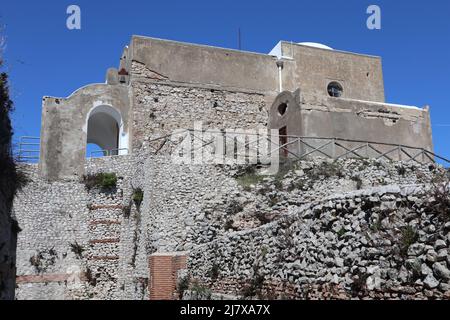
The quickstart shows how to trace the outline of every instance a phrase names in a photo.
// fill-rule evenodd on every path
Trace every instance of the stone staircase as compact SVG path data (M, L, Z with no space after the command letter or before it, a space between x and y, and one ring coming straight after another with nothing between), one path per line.
M118 298L118 290L117 286L119 275L119 262L120 258L119 251L120 247L122 218L123 206L116 203L105 203L105 200L100 203L96 204L94 199L94 204L90 205L89 230L89 249L86 256L87 259L88 271L87 277L92 291L89 296L94 299L108 299L110 300Z

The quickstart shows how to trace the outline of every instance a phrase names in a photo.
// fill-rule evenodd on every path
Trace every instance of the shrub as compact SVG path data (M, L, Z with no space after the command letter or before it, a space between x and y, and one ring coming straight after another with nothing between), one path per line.
M247 173L245 174L236 178L236 179L239 185L241 185L246 191L250 191L252 185L256 185L262 182L264 178L264 176L259 175L256 173Z
M407 256L407 254L409 247L413 244L418 241L419 237L418 232L411 226L407 226L401 231L400 246L400 254L403 256Z
M237 201L236 200L232 200L226 209L226 213L230 215L233 215L242 212L244 209L242 205Z
M267 224L273 221L269 218L266 213L257 211L257 212L254 213L255 218L263 225Z
M200 300L209 300L211 297L212 293L210 289L206 287L201 285L196 281L192 283L191 290Z
M96 174L86 175L83 177L83 181L85 185L87 190L89 191L94 188L99 188L105 191L113 189L117 187L117 183L118 179L116 174L114 173L98 173Z
M256 296L260 296L263 288L265 277L262 275L257 272L256 271L253 277L248 285L244 287L241 293L244 298L252 298Z
M234 226L234 221L231 219L227 219L225 223L224 228L226 231L233 230L231 231L236 231L239 229Z
M321 164L306 172L306 173L311 180L319 180L321 176L328 178L334 177L343 178L344 176L343 169L341 165L336 162L322 162Z
M446 220L450 220L450 175L448 171L447 172L436 175L433 179L431 183L432 186L431 191L431 195L434 199L434 202L431 202L429 205L428 211L432 212L441 216Z
M352 279L351 290L354 296L360 296L358 295L363 294L367 291L367 287L366 285L369 275L361 273L358 269L358 271L356 274Z
M401 165L397 167L397 171L400 176L405 176L406 172L406 168L402 165Z
M180 277L177 284L177 291L179 295L179 300L183 299L184 292L189 289L190 280L189 276L185 275L187 276Z
M96 277L92 274L92 270L88 267L86 270L85 274L87 282L92 286L95 287L97 283L97 281Z
M356 181L356 188L357 190L361 190L362 186L363 186L363 182L361 178L358 176L353 176L352 179L355 183Z
M208 273L208 276L213 280L217 280L220 274L220 266L215 262L214 262L211 268Z
M140 207L143 201L144 195L142 189L138 188L136 189L135 189L132 196L132 200L133 200L137 207L137 208L141 208Z
M80 245L76 242L70 244L71 250L76 256L77 258L81 259L84 251L86 250Z
M35 255L30 258L30 264L34 267L39 274L42 270L42 263L43 257L41 253Z

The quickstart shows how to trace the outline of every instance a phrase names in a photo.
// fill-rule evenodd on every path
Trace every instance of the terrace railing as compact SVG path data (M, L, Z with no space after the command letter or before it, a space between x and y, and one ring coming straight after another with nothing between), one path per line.
M272 137L268 135L261 135L245 133L246 139L235 139L239 133L234 133L228 136L226 132L216 130L215 135L221 135L225 144L232 143L236 144L236 150L245 150L245 156L255 155L254 149L263 143L272 146L269 152L269 156L275 153L279 153L283 156L291 158L295 160L301 160L311 157L319 156L332 159L354 158L363 159L382 159L392 161L414 162L420 164L434 162L438 159L447 166L450 165L450 160L444 157L438 155L424 148L389 143L326 137L306 137L282 135ZM216 141L216 137L208 138L205 139L203 135L204 131L186 130L185 134L190 134L191 139L197 139L197 145L191 149L192 155L199 149L210 147L215 148ZM181 140L175 141L171 135L150 139L149 144L153 153L158 153L165 149L178 145ZM177 133L178 137L183 133ZM235 155L240 156L243 154L236 154ZM243 144L242 145L242 141L247 141Z
M254 156L256 150L263 144L271 146L268 156L278 153L283 156L298 160L319 156L332 159L352 158L365 159L369 158L393 161L415 162L419 164L434 162L438 159L445 165L450 166L450 160L423 148L397 144L327 137L278 136L262 135L247 133L234 133L230 135L223 131L216 131L212 138L205 138L204 131L186 130L177 134L178 138L184 134L201 142L194 145L192 154L200 148L215 148L217 134L221 135L225 144L234 144L237 151L245 150L245 155L235 154L239 156ZM18 147L17 158L19 162L39 162L40 142L39 137L21 137ZM173 135L167 135L150 140L148 144L152 153L157 154L168 148L172 150L180 143L181 139L173 139ZM117 149L113 150L92 151L90 157L97 157L112 156L129 153L129 149ZM239 135L245 135L245 138L238 139Z

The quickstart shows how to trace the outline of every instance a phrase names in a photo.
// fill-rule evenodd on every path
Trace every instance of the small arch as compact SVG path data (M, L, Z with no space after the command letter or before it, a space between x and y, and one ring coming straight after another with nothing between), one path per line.
M108 156L128 154L128 145L126 140L127 136L123 131L123 124L121 115L117 110L109 106L101 105L92 109L88 116L87 123L87 135L86 148L88 157L92 156L97 157L101 156L102 154L101 150L104 150L103 155ZM90 149L93 148L95 155L91 154ZM93 147L93 145L99 146L97 148Z
M335 81L329 83L327 90L329 95L332 97L336 97L338 98L342 96L343 94L343 88L341 84Z
M282 116L286 114L288 107L289 106L285 103L283 103L278 106L278 112L280 116Z

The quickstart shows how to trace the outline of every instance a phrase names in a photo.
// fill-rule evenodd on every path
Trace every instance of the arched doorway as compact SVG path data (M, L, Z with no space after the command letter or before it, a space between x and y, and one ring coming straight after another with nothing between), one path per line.
M128 154L128 149L127 136L123 131L123 124L121 115L117 110L109 106L102 105L94 108L89 114L87 124L87 138L86 149L87 157L111 156ZM98 146L93 149L92 146Z

